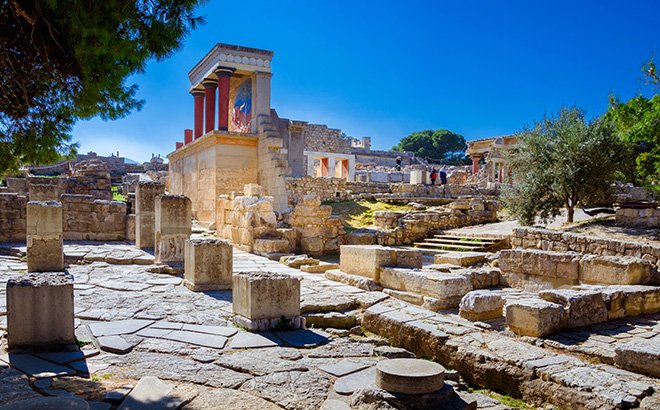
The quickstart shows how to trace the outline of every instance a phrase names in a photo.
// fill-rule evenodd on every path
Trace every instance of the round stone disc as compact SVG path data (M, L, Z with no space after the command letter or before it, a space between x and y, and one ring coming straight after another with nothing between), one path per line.
M435 392L441 390L444 384L444 375L445 371L444 367L434 362L418 359L399 358L399 359L383 360L376 365L376 385L380 388L394 393L415 394L425 394Z

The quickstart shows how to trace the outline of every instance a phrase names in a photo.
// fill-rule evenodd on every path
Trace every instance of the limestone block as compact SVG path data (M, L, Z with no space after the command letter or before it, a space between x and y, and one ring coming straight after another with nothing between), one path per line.
M38 202L32 201L27 203L27 267L29 272L34 272L63 271L64 267L63 242L63 230L62 205L58 202L53 201L47 202Z
M542 299L565 306L568 315L567 322L568 327L576 327L585 326L606 321L608 320L608 312L605 302L601 293L596 291L579 291L567 289L559 289L555 290L548 290L542 291L538 294Z
M394 266L396 257L394 249L377 245L344 245L340 247L340 268L342 272L365 277L379 281L381 268L385 266Z
M232 285L233 265L233 249L231 243L223 240L209 239L190 239L185 241L184 281L184 285L194 291L222 290L231 289Z
M255 239L253 247L253 252L259 254L280 253L284 253L288 252L289 246L289 242L284 239Z
M659 378L660 376L660 336L655 336L649 339L635 338L629 342L617 345L615 349L615 356L614 361L620 367L635 372L642 373Z
M568 280L577 280L579 275L579 260L580 254L573 252L561 252L534 250L513 249L511 250L501 250L499 263L501 271L506 273L510 272L538 276L567 279Z
M126 240L131 241L135 241L136 237L136 215L134 214L129 214L126 218L126 230L125 234Z
M258 184L250 183L251 184L246 184L244 187L244 195L247 196L263 196L264 194L264 189L259 185Z
M10 349L23 346L42 346L61 345L75 343L73 277L65 272L42 272L44 273L28 274L9 279L7 283L7 311L8 341Z
M439 300L437 304L441 304L443 309L454 308L458 306L462 297L473 289L468 277L462 275L430 273L425 271L401 268L383 267L380 273L379 283L383 286L387 288L416 293Z
M192 231L192 205L190 199L185 196L179 195L159 195L155 201L155 238L154 243L155 259L160 262L184 262L185 241L189 239Z
M304 265L319 265L320 261L317 259L311 258L306 255L294 255L292 256L282 256L279 261L279 262L288 266L294 268L298 269Z
M580 261L580 280L586 283L601 284L628 285L645 284L649 282L651 278L651 271L652 265L647 261L631 256L610 256L584 255Z
M499 318L503 316L503 309L505 302L501 295L495 292L484 290L476 290L468 293L462 298L459 307L459 312L460 316L472 321L481 321Z
M233 312L250 320L289 318L300 315L301 311L300 304L300 279L289 275L267 272L248 272L233 275L233 286L232 297Z
M395 258L394 263L397 267L404 267L409 268L418 269L422 268L423 255L422 251L410 249L394 249Z
M540 337L561 331L565 329L567 322L566 313L563 307L557 304L538 299L527 299L525 300L513 301L506 305L506 323L510 330L519 335L525 336Z
M444 382L445 370L443 366L431 361L419 359L401 358L380 361L376 367L376 375L375 384L380 388L390 392L417 395L427 394L439 391L443 388Z
M488 254L483 252L447 252L449 253L436 254L433 261L437 264L451 264L461 266L470 266L478 264L483 262Z
M165 186L160 183L145 181L141 181L137 184L135 198L135 209L136 219L135 238L136 246L140 248L153 248L155 237L155 212L156 206L155 201L157 196L165 194Z
M467 271L466 273L470 280L474 289L481 289L488 288L500 285L500 271L498 268L494 268L486 266L478 268L473 268Z

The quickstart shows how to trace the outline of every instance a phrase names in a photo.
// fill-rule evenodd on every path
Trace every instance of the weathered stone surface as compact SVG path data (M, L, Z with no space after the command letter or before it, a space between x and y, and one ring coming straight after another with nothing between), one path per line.
M517 334L527 336L540 337L560 331L565 329L567 321L566 313L563 307L557 304L537 299L528 299L512 302L506 305L506 323L510 330Z
M280 331L275 333L277 337L278 337L284 341L286 345L298 348L304 348L313 347L318 345L327 343L329 340L329 334L319 330L307 329L298 329L300 330Z
M149 376L141 378L135 387L118 408L120 410L177 409L184 402L183 398L176 395L170 395L173 387L161 381L156 377Z
M136 228L135 238L136 246L140 248L154 248L155 238L155 210L156 208L155 201L157 197L165 193L165 185L155 182L139 181L136 187L135 200L135 230Z
M656 336L649 339L636 338L626 343L619 345L615 348L615 362L618 366L631 371L644 373L656 377L660 377L660 336Z
M600 292L588 291L579 291L563 289L551 290L542 291L538 294L542 299L562 305L566 308L568 315L567 327L576 327L585 326L606 321L608 318L607 308Z
M325 398L326 393L330 387L330 376L318 370L315 369L306 371L277 372L254 378L241 385L240 390L266 399L288 409L302 410L305 409L315 409L320 408Z
M102 336L97 339L100 347L103 350L112 353L120 354L124 354L128 353L134 348L137 343L130 342L120 336L116 335L110 336Z
M3 410L32 410L37 409L60 410L89 410L90 408L89 404L84 400L76 398L60 397L39 397L37 398L32 398L14 402L10 404L0 407Z
M189 198L179 195L160 195L156 198L155 205L155 234L154 245L155 259L160 262L179 263L184 262L185 246L185 242L190 238L192 227L192 204Z
M369 367L369 365L364 363L360 363L349 359L344 359L334 364L318 367L323 371L332 375L336 377L342 377L351 374Z
M395 252L393 248L389 248L376 245L342 245L340 252L340 268L342 272L365 277L378 282L380 278L380 272L383 266L394 266L395 262Z
M335 263L330 263L322 262L316 265L304 265L300 267L301 272L314 273L324 273L330 270L338 270L340 266Z
M108 322L98 322L89 324L89 328L93 335L97 337L113 335L132 334L154 323L155 322L148 320L132 319L130 320L120 320Z
M56 272L64 270L63 242L62 205L58 202L53 201L49 202L36 202L32 201L27 203L27 268L28 272Z
M184 284L193 291L223 290L232 288L233 260L233 249L231 243L223 240L205 239L190 239L185 242L185 259L184 264L185 280Z
M334 389L338 394L347 395L353 394L354 392L367 386L375 384L376 374L376 367L370 367L370 368L354 373L348 375L337 379L334 385Z
M300 279L283 274L260 272L252 272L250 273L241 273L233 275L233 312L250 320L261 319L278 319L282 317L289 318L300 315Z
M580 262L580 280L586 283L599 284L630 285L645 284L649 282L651 278L651 264L643 259L627 256L610 256L584 255Z
M479 252L447 252L449 253L437 254L435 255L434 262L437 264L449 264L461 266L470 266L478 264L484 262L486 257L489 253Z
M441 309L453 308L458 306L462 297L467 293L473 289L470 280L465 276L418 270L414 270L402 268L391 268L387 267L382 269L380 275L380 283L385 287L415 293L437 299L442 306Z
M304 265L309 265L313 266L315 265L319 265L320 261L317 259L309 257L306 255L295 255L291 256L283 256L279 261L287 266L297 269L300 268Z
M375 384L382 389L395 393L414 394L427 394L441 390L444 384L444 375L445 369L440 365L436 363L419 359L403 359L394 359L384 360L378 363L376 367L376 373Z
M510 286L532 290L557 287L564 285L577 284L579 276L579 266L580 254L573 252L560 252L518 249L500 251L499 266L502 276Z
M460 316L472 321L484 321L499 318L503 316L503 308L505 302L501 295L495 292L484 290L478 290L467 293L462 299L459 306L459 312Z
M263 334L248 332L240 332L232 339L229 347L233 349L247 349L258 348L273 347L278 345L277 341L273 340L275 339L271 333L263 333Z
M219 409L246 410L279 410L283 408L269 401L254 395L237 390L221 388L202 393L185 406L186 409L195 410Z
M10 348L25 346L41 346L62 345L75 343L74 322L74 310L73 277L65 272L44 273L22 275L11 279L7 282L7 313L8 343Z
M9 362L11 366L28 375L37 379L76 374L75 371L67 367L61 366L28 354L9 354Z

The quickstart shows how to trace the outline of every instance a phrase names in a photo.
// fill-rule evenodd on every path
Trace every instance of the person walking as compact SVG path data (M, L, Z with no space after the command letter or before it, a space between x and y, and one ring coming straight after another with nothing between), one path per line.
M396 159L396 165L395 169L398 171L402 171L401 170L402 159L401 156L397 156Z
M443 165L441 169L439 174L440 174L441 183L442 185L446 185L447 183L447 169L445 165Z
M438 173L434 166L433 168L432 166L431 174L430 172L431 185L435 185L435 182L438 176Z

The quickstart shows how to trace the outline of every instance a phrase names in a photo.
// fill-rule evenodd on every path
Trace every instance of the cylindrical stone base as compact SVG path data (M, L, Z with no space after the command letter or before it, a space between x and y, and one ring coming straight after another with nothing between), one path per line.
M73 277L65 272L43 272L45 273L28 274L10 279L7 283L7 331L9 348L55 346L75 343L74 320L74 308Z
M376 385L380 388L387 391L395 393L412 394L427 394L439 391L443 388L444 382L444 367L436 363L419 359L412 359L402 358L398 359L384 360L378 363L376 367Z

